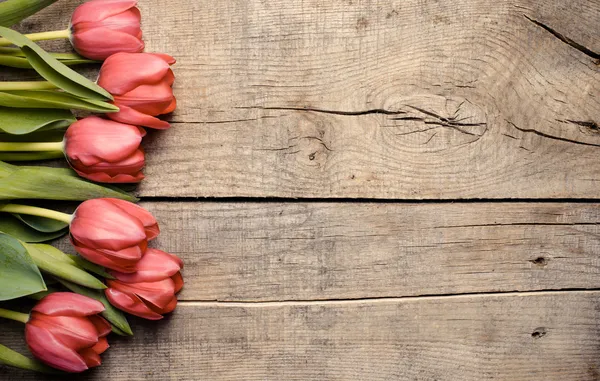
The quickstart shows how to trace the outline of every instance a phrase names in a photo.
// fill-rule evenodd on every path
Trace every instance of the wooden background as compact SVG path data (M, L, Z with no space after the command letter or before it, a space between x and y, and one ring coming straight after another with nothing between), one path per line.
M184 258L186 283L177 312L157 324L133 319L135 338L114 339L101 367L73 380L105 380L600 380L600 0L219 0L140 0L147 50L170 53L177 58L175 90L180 108L171 116L172 130L151 133L144 143L147 153L147 178L137 191L145 206L157 216L163 231L155 245ZM80 0L62 0L19 27L26 32L65 26ZM0 342L23 349L17 325L2 322ZM0 380L35 380L39 376L0 367Z

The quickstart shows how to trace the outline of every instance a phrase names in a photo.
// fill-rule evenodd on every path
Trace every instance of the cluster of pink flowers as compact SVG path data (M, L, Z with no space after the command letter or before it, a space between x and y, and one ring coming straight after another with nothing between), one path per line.
M176 103L172 87L175 77L171 67L176 62L172 56L159 53L145 53L140 24L141 16L134 0L91 0L78 7L73 14L70 29L72 46L80 54L93 60L103 60L97 83L114 97L111 103L118 107L120 111L100 116L88 116L68 126L63 142L63 150L69 164L80 176L96 182L111 183L137 183L144 178L145 155L141 143L147 128L166 129L170 127L169 123L157 117L175 111ZM156 220L149 212L133 203L113 198L98 198L82 202L69 220L70 239L76 251L89 262L106 268L112 279L106 279L104 295L113 306L132 315L155 321L174 310L177 304L177 294L183 286L182 270L184 262L176 256L147 245L159 235L159 226ZM34 307L26 321L25 336L31 352L46 365L68 372L80 372L101 364L100 356L109 346L106 336L111 332L111 324L100 315L105 309L105 305L96 299L70 292L55 292L47 295Z
M183 286L181 271L184 263L176 256L154 248L148 248L148 242L159 235L159 227L154 217L146 210L130 202L107 198L89 200L82 203L74 213L70 225L71 242L78 253L91 262L106 267L114 279L106 279L107 287L104 291L109 302L114 306L132 315L151 320L161 320L164 314L172 312L177 304L177 294ZM109 347L106 337L111 330L111 325L99 315L105 309L102 303L83 295L67 292L54 292L43 298L33 309L25 328L27 344L34 355L49 366L68 372L80 372L101 364L100 354Z
M134 183L143 180L142 168L145 164L145 157L140 145L145 133L144 127L156 129L166 129L170 127L169 123L156 117L175 111L176 103L172 88L175 77L171 67L176 60L167 54L155 53L142 53L144 45L140 23L141 17L135 0L92 0L78 7L73 14L71 25L71 41L76 51L87 58L104 60L97 82L115 98L111 103L119 108L119 112L106 114L109 120L93 116L82 119L71 125L65 136L65 154L69 163L79 175L94 181L108 183Z

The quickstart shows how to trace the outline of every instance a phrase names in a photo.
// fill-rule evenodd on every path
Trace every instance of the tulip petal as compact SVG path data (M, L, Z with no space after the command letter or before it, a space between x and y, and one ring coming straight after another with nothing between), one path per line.
M167 54L161 53L148 53L160 58L164 61L170 65L172 65L176 63L176 59L173 57Z
M175 293L178 293L183 287L184 283L183 278L180 272L179 272L174 275L170 278L173 280L175 289Z
M145 165L145 156L142 150L137 150L130 156L119 162L101 162L93 165L87 166L76 160L69 159L68 161L72 168L81 176L98 182L117 183L129 183L141 181L144 177L142 170Z
M177 102L175 97L173 97L170 105L164 110L163 109L163 114L167 114L172 112L176 109L177 105Z
M139 53L143 51L145 47L144 42L136 37L120 31L102 27L80 31L72 34L71 41L74 48L79 54L87 58L95 60L105 60L117 53Z
M95 345L91 348L95 353L100 354L104 353L110 346L109 347L108 340L107 341L106 337L100 337L97 344Z
M169 64L160 56L144 53L117 53L107 58L100 70L98 84L112 94L116 96L122 95L132 90L141 85L155 84L161 82L170 69Z
M126 159L139 150L143 135L139 127L104 119L95 116L91 116L73 123L67 130L65 134L65 150L66 154L70 160L79 161L85 166L89 166L104 162L116 163Z
M171 107L173 100L173 90L169 84L161 82L161 83L149 85L142 85L137 87L131 91L119 96L114 96L114 102L118 107L127 106L147 115L155 116L163 114Z
M157 308L152 305L148 306L156 312L164 315L165 314L172 312L176 308L177 304L177 299L174 295L173 298L162 308Z
M108 199L112 203L125 211L129 214L139 219L142 223L146 231L148 241L154 239L159 233L159 229L158 224L156 220L152 214L145 209L137 205L130 202L118 199Z
M92 0L86 2L75 9L71 21L72 26L81 23L98 22L110 17L124 12L131 8L135 7L137 3L137 0Z
M25 339L32 354L46 364L55 368L68 372L82 372L88 369L88 367L83 359L78 353L62 344L48 331L30 324L27 324L25 328Z
M113 288L126 293L133 294L154 305L160 308L164 308L171 300L175 292L174 283L170 277L159 281L151 282L126 283L116 280L107 280L107 284L109 288Z
M68 292L55 292L46 296L37 303L32 310L50 316L75 316L77 317L88 316L100 313L105 309L102 303L96 300L79 294Z
M104 250L99 250L91 249L81 245L78 245L77 242L71 239L74 247L80 255L91 262L113 270L126 273L135 271L135 265L143 255L144 251L139 247L130 248L129 250L122 250L118 252L112 252ZM128 257L118 257L117 255L126 253Z
M87 348L80 351L79 350L79 354L83 359L88 367L89 368L91 368L96 367L101 365L101 359L99 355L91 348Z
M133 294L125 293L112 288L105 289L105 295L112 305L130 314L150 320L159 320L163 318L163 316L149 309L140 298Z
M99 28L106 28L128 34L141 39L141 28L140 24L141 20L141 13L138 8L130 8L130 9L101 20L93 22L81 22L74 24L72 24L71 29L72 34L76 34L83 31L93 30Z
M75 168L73 168L78 174L78 175L82 177L98 183L117 184L124 184L139 183L146 177L141 173L133 175L125 174L120 174L113 176L103 172L87 173L80 171Z
M89 316L88 318L95 327L99 336L102 337L106 336L113 330L109 322L100 316L96 315L92 315L94 316ZM97 352L100 353L102 352Z
M170 128L170 124L168 122L164 121L152 116L137 111L130 107L123 105L118 105L120 111L115 113L111 113L107 114L110 119L124 123L128 123L155 129L166 129Z
M32 318L28 324L44 329L52 333L55 338L66 346L74 350L78 350L90 347L96 344L98 340L98 336L97 331L93 323L86 317L60 316L54 316L44 315L37 312L32 312Z
M145 229L140 220L132 216L105 199L91 199L83 202L76 210L72 221L70 227L71 234L78 245L98 249L105 249L117 251L137 246L146 243L146 236Z
M153 282L162 280L173 276L179 272L181 268L181 261L178 257L157 249L149 248L141 259L136 265L136 273L128 273L110 272L114 277L119 280L126 283L130 283Z

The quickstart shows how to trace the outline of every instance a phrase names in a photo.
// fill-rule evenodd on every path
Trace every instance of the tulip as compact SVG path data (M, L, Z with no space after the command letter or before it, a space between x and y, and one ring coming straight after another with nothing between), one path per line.
M144 177L141 171L145 163L144 153L140 146L142 138L145 134L145 130L139 127L104 119L95 116L91 116L73 123L68 129L62 142L0 142L0 159L17 160L39 160L57 158L65 155L71 167L81 176L97 182L112 183L136 183L141 181Z
M147 249L147 243L158 235L159 229L156 220L148 211L132 203L117 199L103 198L84 201L76 210L72 217L70 225L70 233L71 241L78 253L91 262L119 272L127 273L136 272L136 265L142 258Z
M44 297L32 310L29 320L25 327L25 337L28 346L33 355L49 366L68 372L81 372L101 364L100 355L109 347L106 337L111 331L111 325L99 315L105 308L101 302L82 295L66 292L57 292Z
M108 287L105 291L105 295L112 305L126 312L139 317L151 320L157 320L162 319L164 314L171 312L175 309L177 302L175 294L179 292L183 286L183 281L180 271L183 267L183 262L177 256L155 249L150 248L136 265L134 273L110 272L116 280L107 280Z
M144 51L144 43L142 39L142 32L140 26L141 15L139 9L136 8L137 0L91 0L79 6L73 14L69 28L61 30L34 33L26 35L31 41L37 41L69 38L74 49L81 55L94 60L103 60L116 53L123 52L137 53ZM0 46L12 45L10 41L0 37Z
M170 127L168 122L156 118L156 116L172 112L176 107L176 100L173 94L172 85L174 81L174 74L170 67L175 61L174 57L164 54L140 53L118 53L108 58L104 63L101 68L98 80L98 84L114 96L113 103L120 108L119 112L106 114L110 118L119 122L159 129L165 129Z
M144 177L141 171L145 163L144 153L140 147L141 142L145 132L142 128L109 120L102 119L95 116L91 116L73 123L68 129L65 135L64 142L65 155L71 166L80 176L97 182L112 183L131 183L140 182Z
M71 24L71 42L75 50L81 55L94 60L104 60L116 53L123 52L137 53L144 51L144 45L140 23L141 18L140 11L136 8L137 0L91 0L79 6L72 15Z

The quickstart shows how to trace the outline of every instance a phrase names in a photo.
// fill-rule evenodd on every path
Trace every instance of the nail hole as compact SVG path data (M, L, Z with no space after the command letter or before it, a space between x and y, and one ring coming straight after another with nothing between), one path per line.
M540 256L540 257L537 258L533 260L530 260L528 261L534 264L542 267L547 265L548 261L546 258Z
M311 161L315 159L315 156L316 152L312 153L309 155L309 160L311 160Z
M531 335L533 338L538 339L544 337L547 333L547 332L546 328L542 327L539 327L538 329L537 327Z

